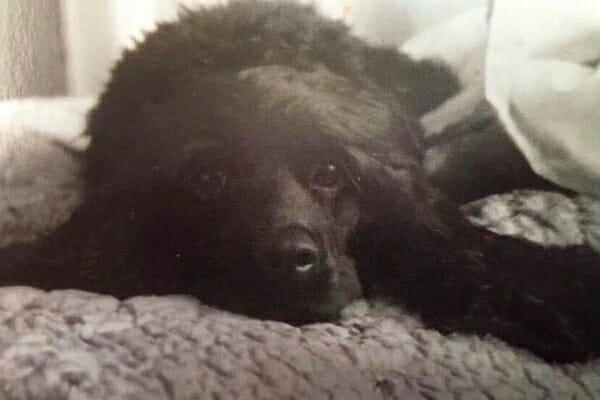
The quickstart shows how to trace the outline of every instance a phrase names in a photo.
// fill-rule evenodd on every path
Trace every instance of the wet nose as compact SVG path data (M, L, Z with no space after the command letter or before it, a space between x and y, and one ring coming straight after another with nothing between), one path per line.
M289 273L299 274L303 274L314 271L319 265L321 261L322 252L310 233L307 229L300 227L293 226L284 230L278 236L275 248L274 257L274 263L276 268Z

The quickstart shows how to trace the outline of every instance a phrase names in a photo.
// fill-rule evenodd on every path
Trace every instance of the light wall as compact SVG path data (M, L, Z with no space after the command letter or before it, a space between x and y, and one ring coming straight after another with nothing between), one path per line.
M179 4L193 5L198 4L212 4L217 0L63 0L63 15L65 23L65 38L68 51L68 87L71 94L80 96L95 95L99 92L109 77L110 68L119 57L123 49L134 45L134 39L139 39L143 37L143 32L154 29L157 21L170 20L176 18Z
M65 55L61 31L60 0L38 0L34 1L20 0L0 0L0 99L38 95L53 95L64 94L66 90Z

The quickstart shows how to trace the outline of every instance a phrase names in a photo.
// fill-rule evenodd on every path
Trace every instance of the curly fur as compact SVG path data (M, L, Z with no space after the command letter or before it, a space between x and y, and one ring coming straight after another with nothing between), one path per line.
M441 102L457 89L456 81L438 65L413 62L393 49L371 47L350 35L343 24L318 17L310 7L258 2L234 2L231 6L183 12L178 22L163 24L118 63L96 109L90 114L87 132L93 140L86 156L86 187L84 204L67 224L36 247L36 256L22 256L1 280L7 284L34 284L43 288L76 287L110 293L123 297L143 293L191 292L210 303L262 317L282 319L297 323L334 317L342 306L362 292L368 296L388 296L421 315L425 322L443 331L493 334L517 346L523 346L552 361L585 360L600 350L600 272L596 255L584 248L542 248L472 227L463 218L457 207L430 185L423 170L423 140L417 117ZM303 206L301 218L334 214L324 228L332 239L341 278L326 309L302 308L299 303L315 301L309 291L280 290L271 276L254 269L224 267L253 257L254 243L272 234L267 222L277 213L293 219ZM185 151L210 144L195 144L199 137L224 141L226 146L215 152L227 157L227 166L245 162L239 173L249 177L228 201L201 207L182 194L173 177L194 170L195 164L182 167ZM311 163L313 153L340 154L357 191L350 184L331 206L324 206L309 195L300 178L279 169L300 157L295 169ZM210 254L224 244L229 243L217 262ZM281 211L282 198L294 207ZM328 282L313 281L315 290ZM191 163L207 162L194 156ZM199 266L197 260L212 260Z

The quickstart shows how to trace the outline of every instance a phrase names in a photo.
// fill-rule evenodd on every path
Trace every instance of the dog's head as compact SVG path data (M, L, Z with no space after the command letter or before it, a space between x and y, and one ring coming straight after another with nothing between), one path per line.
M421 137L418 125L401 113L402 105L385 88L339 76L320 66L304 71L278 66L266 66L212 76L188 74L179 78L160 102L147 102L135 123L132 137L149 138L134 147L120 175L128 187L154 187L143 201L148 202L152 196L157 198L153 210L168 216L169 231L179 231L167 250L187 269L204 299L246 312L297 321L334 317L345 304L361 295L359 269L372 249L362 249L356 238L374 226L394 226L396 231L408 226L427 224L428 193L421 166Z
M110 198L116 189L124 199L117 206L145 225L133 229L146 239L142 250L160 270L140 275L157 277L180 276L184 287L193 286L202 298L241 311L297 321L328 318L367 288L363 278L388 247L416 241L421 228L437 229L430 198L432 193L423 174L421 135L416 116L432 108L456 89L456 83L440 66L413 62L392 49L374 48L349 35L344 25L318 17L312 8L285 3L234 2L228 7L185 13L179 22L162 26L135 50L127 53L117 66L97 108L91 114L88 129L92 142L88 154L87 182L92 201L100 191ZM162 287L181 291L181 285L165 283ZM386 245L388 237L399 238Z

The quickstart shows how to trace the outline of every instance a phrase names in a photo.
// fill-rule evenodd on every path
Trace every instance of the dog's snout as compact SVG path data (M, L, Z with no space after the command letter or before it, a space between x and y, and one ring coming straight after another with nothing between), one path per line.
M293 273L300 274L307 273L318 268L322 260L322 252L309 231L301 227L292 226L281 232L276 239L276 243L274 251L274 266L279 269Z

